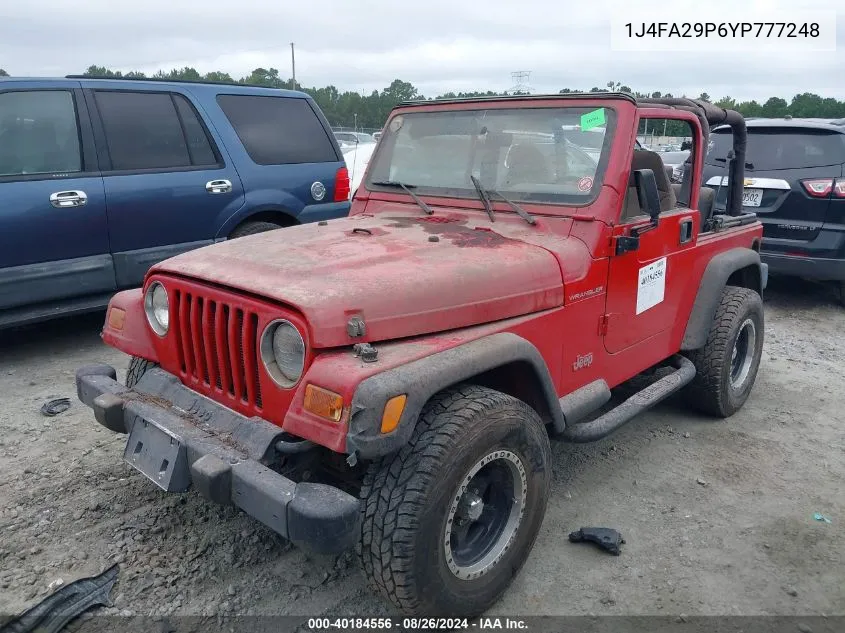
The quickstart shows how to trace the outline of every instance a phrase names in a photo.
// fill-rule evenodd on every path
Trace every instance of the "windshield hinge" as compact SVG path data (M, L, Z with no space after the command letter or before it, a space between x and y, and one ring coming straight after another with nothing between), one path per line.
M608 328L609 314L604 314L600 316L599 322L598 335L603 336L607 334Z

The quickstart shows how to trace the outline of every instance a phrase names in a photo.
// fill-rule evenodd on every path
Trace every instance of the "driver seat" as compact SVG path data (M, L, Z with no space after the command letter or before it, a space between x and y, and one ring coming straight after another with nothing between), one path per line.
M622 222L647 213L640 206L635 184L633 172L642 169L649 169L653 171L657 186L660 202L660 211L664 212L673 209L678 202L662 160L657 152L641 149L635 149L633 155L630 178L623 211Z

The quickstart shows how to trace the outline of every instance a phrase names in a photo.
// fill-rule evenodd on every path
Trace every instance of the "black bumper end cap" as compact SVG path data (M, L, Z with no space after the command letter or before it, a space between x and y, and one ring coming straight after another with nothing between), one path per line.
M296 493L287 507L287 517L288 539L298 546L319 554L339 554L353 547L358 538L360 530L360 503L358 499L347 493L330 485L305 482L296 485Z
M77 380L83 376L106 376L114 380L117 380L117 373L114 367L103 363L86 365L77 369L75 375Z
M124 406L124 400L118 396L114 394L106 392L99 395L93 400L92 407L95 418L100 425L116 433L126 434L127 432L123 410Z
M218 456L211 454L206 454L195 461L191 466L191 478L194 486L205 498L222 505L231 505L232 473L231 466Z

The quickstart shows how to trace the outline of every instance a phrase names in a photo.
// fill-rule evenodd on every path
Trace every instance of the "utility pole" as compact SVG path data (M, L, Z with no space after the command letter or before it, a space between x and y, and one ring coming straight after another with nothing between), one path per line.
M292 89L296 91L296 85L295 62L295 57L294 44L292 41L290 44L291 50L291 54L292 76Z

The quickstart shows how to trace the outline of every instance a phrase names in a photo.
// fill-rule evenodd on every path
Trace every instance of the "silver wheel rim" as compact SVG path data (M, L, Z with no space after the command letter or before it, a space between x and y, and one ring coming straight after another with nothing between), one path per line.
M506 450L498 450L485 455L470 469L453 495L442 538L447 565L454 575L461 580L472 580L484 575L494 568L513 544L524 515L527 495L527 477L525 468L520 458L513 452Z
M732 350L730 370L730 384L735 389L740 389L748 378L753 363L756 346L756 327L750 318L744 321L740 327Z

